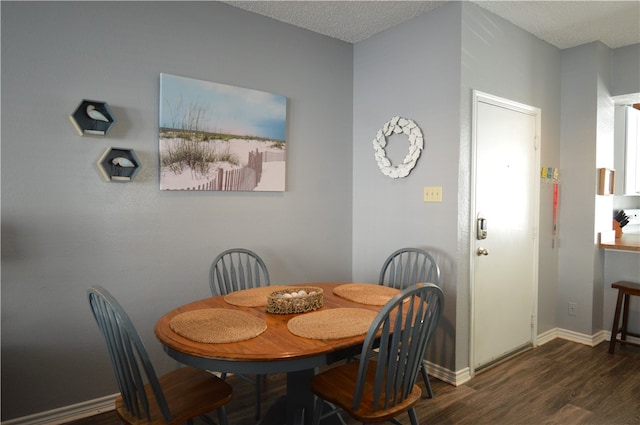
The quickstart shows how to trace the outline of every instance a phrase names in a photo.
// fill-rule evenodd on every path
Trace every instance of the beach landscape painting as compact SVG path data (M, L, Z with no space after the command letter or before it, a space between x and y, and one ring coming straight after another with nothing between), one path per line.
M286 147L286 97L266 92L161 73L160 77L159 140L160 168L160 190L237 191L285 191Z

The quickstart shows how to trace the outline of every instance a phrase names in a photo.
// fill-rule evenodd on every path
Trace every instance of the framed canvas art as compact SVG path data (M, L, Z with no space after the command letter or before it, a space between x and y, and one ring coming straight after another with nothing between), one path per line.
M177 76L163 73L160 77L159 140L160 168L160 190L237 191L285 191L286 151L286 97L280 95L249 89Z

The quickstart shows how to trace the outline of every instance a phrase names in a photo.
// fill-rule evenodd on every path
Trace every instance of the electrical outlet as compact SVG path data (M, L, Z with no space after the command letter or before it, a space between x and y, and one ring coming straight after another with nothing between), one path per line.
M576 316L577 312L577 304L574 302L569 302L568 305L568 315L571 316Z
M428 187L424 187L424 202L442 202L442 187L440 186L426 186Z

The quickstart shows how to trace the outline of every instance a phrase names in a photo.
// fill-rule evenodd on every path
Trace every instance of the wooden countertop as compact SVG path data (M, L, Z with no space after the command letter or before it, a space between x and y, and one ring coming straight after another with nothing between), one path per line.
M640 234L624 234L624 232L620 238L613 238L607 237L603 234L601 234L600 242L599 246L603 249L613 250L630 251L640 252Z

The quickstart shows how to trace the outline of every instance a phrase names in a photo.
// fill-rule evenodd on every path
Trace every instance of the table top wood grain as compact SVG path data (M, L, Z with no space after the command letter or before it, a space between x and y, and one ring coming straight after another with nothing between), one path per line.
M287 322L297 314L282 315L266 313L266 306L256 307L242 307L229 304L224 299L224 295L202 299L179 307L167 313L158 320L155 327L155 335L163 345L166 352L180 362L194 366L223 372L244 373L266 373L285 372L306 369L327 364L327 357L343 350L360 346L364 340L365 335L332 340L319 340L295 336L287 329ZM209 308L222 308L242 311L263 319L267 324L267 330L255 338L239 342L210 344L193 341L176 334L170 327L170 321L176 315L184 312ZM324 305L320 310L348 307L379 311L381 307L356 303L334 295L333 290L336 286L352 282L309 282L289 286L297 287L310 286L322 288L324 293Z

